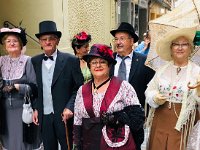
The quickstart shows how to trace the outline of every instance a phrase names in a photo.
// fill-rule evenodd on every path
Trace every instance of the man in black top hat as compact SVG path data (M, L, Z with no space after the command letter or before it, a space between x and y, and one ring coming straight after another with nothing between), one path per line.
M74 102L78 88L83 84L83 77L81 72L78 58L72 55L65 53L60 52L57 48L57 46L61 37L61 32L57 30L55 22L51 21L44 21L39 23L39 33L34 35L38 38L41 46L44 51L44 53L36 56L32 58L32 62L36 73L37 82L38 86L38 99L34 106L35 110L34 113L33 120L35 124L40 126L41 130L44 147L45 150L57 150L59 141L62 150L66 150L70 147L72 147L72 140L73 116Z
M144 93L147 87L147 85L154 75L156 73L152 69L146 66L145 65L146 56L143 55L138 53L134 52L134 43L138 42L138 37L132 25L128 23L124 22L122 22L119 27L115 30L110 31L110 32L114 37L113 41L115 46L116 52L114 56L117 63L113 69L112 72L115 76L119 76L121 79L126 80L133 86L137 94L139 100L143 108L144 108L145 104L145 95ZM136 141L137 146L137 150L141 149L140 148L140 144L144 141L141 139L140 141ZM137 140L139 139L134 139Z

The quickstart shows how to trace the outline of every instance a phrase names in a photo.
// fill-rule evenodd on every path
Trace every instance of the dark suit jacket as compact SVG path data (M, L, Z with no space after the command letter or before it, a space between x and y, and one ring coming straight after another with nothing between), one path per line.
M83 77L80 68L79 59L74 56L70 54L64 53L63 53L59 51L57 53L57 57L54 71L53 76L52 84L51 88L52 94L54 113L55 117L57 117L57 120L61 121L61 115L65 107L69 109L73 112L74 110L74 103L76 96L77 91L79 87L83 84ZM43 105L43 94L42 73L42 62L44 54L40 54L32 58L32 62L36 73L37 82L38 86L38 99L34 106L34 108L38 110L39 116L39 122L40 126L42 125ZM73 119L69 119L71 120L67 122L72 125L73 123Z
M135 52L133 52L132 62L129 77L129 82L134 88L137 94L139 100L143 108L144 108L145 102L145 95L144 93L147 87L147 85L152 78L154 76L155 72L154 70L148 67L144 64L146 60L146 56L143 55ZM114 74L114 66L111 71L111 74ZM116 53L114 53L114 57L116 57Z

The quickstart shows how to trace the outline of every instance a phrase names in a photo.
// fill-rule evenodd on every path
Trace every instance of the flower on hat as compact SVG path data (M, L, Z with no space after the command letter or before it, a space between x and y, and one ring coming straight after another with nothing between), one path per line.
M83 31L84 32L81 32L76 35L75 36L76 39L81 40L86 40L88 38L88 34L87 33Z
M110 46L103 44L96 44L92 45L92 46L88 54L83 56L83 60L84 60L89 63L91 57L98 57L102 58L106 60L111 64L115 65L116 63L116 61L113 56L113 52Z
M82 44L91 40L91 35L87 34L85 31L83 31L77 34L73 37L72 42L77 45L82 45Z
M112 56L113 53L111 49L107 46L103 45L99 45L101 46L98 46L100 55L104 57L109 57L113 58L113 54Z

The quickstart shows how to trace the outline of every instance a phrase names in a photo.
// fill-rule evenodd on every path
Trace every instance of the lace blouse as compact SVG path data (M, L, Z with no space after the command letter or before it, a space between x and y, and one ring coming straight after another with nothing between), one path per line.
M113 101L111 103L107 111L109 113L122 110L125 107L131 105L140 105L140 104L135 91L131 85L126 81L123 81L119 90ZM82 118L89 118L89 116L85 108L82 95L82 87L80 87L77 93L76 100L75 99L74 117L74 125L82 125ZM98 117L100 116L100 110L101 104L105 94L105 92L103 93L97 93L93 94L93 108L95 116Z

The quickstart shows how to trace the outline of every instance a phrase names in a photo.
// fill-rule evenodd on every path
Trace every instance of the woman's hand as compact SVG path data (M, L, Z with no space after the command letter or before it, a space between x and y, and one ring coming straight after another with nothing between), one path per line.
M5 93L9 93L17 89L15 88L14 84L11 85L7 85L3 87L3 92Z
M36 109L33 113L33 122L35 125L39 125L38 116L38 111Z
M158 93L154 98L153 102L154 101L157 105L163 105L166 101L167 98L164 96Z
M190 81L187 86L188 86L189 89L195 89L196 87L197 94L200 98L200 74L197 78L197 82L196 85L191 86L190 83Z
M198 96L200 97L200 74L197 78L197 90L196 88Z

